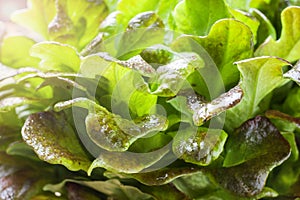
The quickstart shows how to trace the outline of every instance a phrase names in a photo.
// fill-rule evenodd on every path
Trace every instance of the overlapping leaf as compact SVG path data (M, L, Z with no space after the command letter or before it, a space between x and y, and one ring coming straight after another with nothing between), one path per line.
M177 28L178 31L188 34L199 35L203 36L208 34L212 25L219 19L231 17L230 16L229 12L223 0L213 0L215 1L210 0L206 1L188 0L184 0L177 4L174 10L174 17Z
M187 162L196 164L202 166L208 165L219 157L223 150L224 145L227 137L227 134L222 130L202 128L196 129L191 128L179 131L178 131L173 141L173 151L176 156L181 159Z
M222 19L212 26L208 36L199 37L195 36L180 36L171 46L178 51L194 51L201 55L205 60L205 67L198 73L193 75L190 79L191 84L195 85L194 89L199 93L207 96L208 94L213 97L220 95L225 86L226 90L232 87L239 81L239 73L237 68L234 64L234 62L251 57L253 53L252 38L251 30L244 24L236 20L230 19ZM208 86L208 91L203 90Z
M241 102L235 107L227 111L226 120L225 125L227 129L232 130L240 126L245 120L249 119L259 112L259 104L266 95L276 88L284 84L285 82L282 75L282 67L290 64L289 63L280 59L273 57L259 57L241 61L236 63L241 74L241 87L243 91L244 96Z
M255 55L258 56L276 56L291 62L293 62L300 59L299 48L300 50L300 7L288 7L281 13L282 27L283 25L281 34L280 39L276 41L270 37L256 50Z

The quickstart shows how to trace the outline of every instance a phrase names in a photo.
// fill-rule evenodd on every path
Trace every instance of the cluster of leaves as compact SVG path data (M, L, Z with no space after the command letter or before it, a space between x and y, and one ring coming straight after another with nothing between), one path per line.
M0 199L163 199L295 199L300 196L300 163L299 159L300 135L300 62L300 6L298 1L268 0L150 0L28 0L28 8L12 14L13 21L34 31L40 36L0 36Z

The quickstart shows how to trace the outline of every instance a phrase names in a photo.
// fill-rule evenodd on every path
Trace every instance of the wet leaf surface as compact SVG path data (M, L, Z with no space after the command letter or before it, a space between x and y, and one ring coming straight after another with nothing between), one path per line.
M294 81L299 85L300 85L300 62L296 62L298 63L290 70L283 75L283 77L288 78Z
M202 128L196 129L189 128L184 130L178 131L173 141L173 151L175 155L179 158L184 160L184 161L202 166L208 165L219 157L223 150L224 145L227 137L227 134L222 130Z
M152 77L149 81L151 86L151 93L157 95L165 97L175 96L183 86L186 81L187 77L197 69L203 67L203 60L196 54L192 53L187 55L183 58L180 57L176 59L168 64L158 67L156 71L156 75Z
M226 92L215 99L208 103L204 103L200 101L198 101L193 97L188 98L188 105L194 113L193 115L193 119L194 123L198 126L202 125L203 123L217 115L218 115L223 112L230 108L231 108L238 104L241 100L243 96L243 92L239 85Z
M259 194L265 185L269 172L275 167L279 165L290 156L290 146L274 125L265 117L258 116L253 119L247 121L238 129L236 131L232 137L228 139L228 143L226 145L226 151L227 153L223 164L224 168L214 169L211 172L216 181L224 188L241 196L251 196Z
M87 171L90 164L90 162L87 155L84 151L77 137L72 128L68 123L63 113L45 112L31 114L27 119L22 129L22 136L25 141L28 145L32 147L41 160L47 161L52 164L62 164L70 170L75 171L79 170L83 170Z
M165 130L167 127L167 122L165 118L161 116L157 115L152 115L139 118L133 121L121 118L120 116L112 114L103 107L99 107L96 113L89 113L86 119L86 126L87 132L90 138L100 147L105 149L109 151L125 151L129 148L131 144L139 138L146 136L147 134L154 133Z
M204 97L196 94L192 91L183 91L179 93L176 97L168 101L171 105L191 120L195 125L200 126L212 118L237 105L241 101L243 94L243 92L239 85L226 92L214 99L210 102L206 101Z

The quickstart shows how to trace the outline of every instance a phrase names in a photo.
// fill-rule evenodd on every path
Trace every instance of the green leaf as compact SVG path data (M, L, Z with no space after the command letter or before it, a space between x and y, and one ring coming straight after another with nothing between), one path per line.
M100 81L102 77L108 80L109 82L107 90L112 94L113 91L116 85L123 77L126 73L130 71L130 69L126 67L120 65L115 62L111 56L96 55L92 55L83 59L80 68L81 73L84 77L93 78L98 77L96 76L101 76Z
M58 197L53 194L48 194L49 193L45 194L42 194L32 197L31 200L67 200L67 198L63 197Z
M156 7L159 1L159 0L148 1L146 0L121 0L118 2L117 9L118 10L124 13L125 18L126 16L126 21L129 21L130 19L138 14L143 12L155 10Z
M55 16L48 26L49 38L52 40L77 47L81 49L93 39L97 35L98 31L97 29L100 23L101 23L108 13L108 9L103 0L86 1L80 0L80 1L56 0L56 8L57 12Z
M176 52L172 52L169 48L169 47L162 45L156 45L147 48L142 51L140 55L146 62L151 64L153 67L157 68L159 65L160 64L164 64L164 65L168 63L173 59L175 55L173 54ZM158 66L156 66L157 64Z
M109 13L111 13L115 11L117 6L118 0L104 0L109 9Z
M24 142L22 140L20 133L18 133L18 135L20 138L21 139L10 144L6 150L6 152L8 155L17 156L22 156L24 158L28 158L34 161L40 161L36 154L35 153L30 146L29 146Z
M276 41L270 37L256 50L255 55L260 56L266 55L267 56L276 56L285 59L290 62L293 62L300 59L300 53L299 55L300 47L300 11L300 7L289 7L284 9L281 14L282 30L280 39Z
M58 184L54 185L45 185L44 190L48 191L57 192L61 192L63 188L66 184L69 189L71 187L67 185L69 184L73 187L80 189L79 185L87 187L95 190L106 195L110 198L124 200L141 200L139 199L148 200L152 200L155 198L154 197L148 194L143 192L137 188L133 186L127 185L122 184L119 180L115 179L111 179L106 181L83 181L68 179L67 179L62 182ZM71 189L74 190L74 188ZM79 186L74 186L77 185Z
M159 186L144 186L142 185L141 189L146 192L150 194L155 197L155 199L173 200L180 200L187 199L187 196L181 192L170 183L170 184L163 185Z
M186 194L192 199L203 200L208 200L206 199L213 200L253 200L260 199L263 197L275 197L279 195L273 190L269 188L265 187L261 193L255 196L251 197L243 197L235 195L235 194L225 190L221 188L214 183L209 178L206 174L202 172L198 172L198 173L190 175L186 175L182 177L178 178L171 182L175 185L176 189L177 188L181 191Z
M287 96L283 104L283 110L284 112L289 114L295 117L300 117L300 106L299 108L300 102L300 88L298 87L296 87L291 90L290 91Z
M206 166L208 165L219 157L223 150L224 145L227 138L227 134L222 130L202 128L195 129L189 128L177 132L176 136L174 137L173 144L172 148L174 153L178 158L182 159L187 162L195 164L202 166Z
M211 172L216 181L223 187L236 194L242 196L251 196L259 194L262 190L265 184L269 172L275 167L279 165L290 156L290 146L274 125L265 117L258 116L253 119L247 121L228 139L228 143L226 145L226 151L227 153L223 165L227 168L221 168L213 169Z
M184 114L188 117L192 117L193 121L195 125L200 126L204 123L212 118L233 107L241 101L243 94L242 90L241 90L240 86L236 86L227 92L214 99L210 102L205 101L204 98L193 93L188 92L184 93L184 91L174 98L168 101L170 103L179 111Z
M157 96L151 94L147 91L142 91L142 87L143 88L149 89L144 80L138 72L132 70L125 74L122 79L118 81L113 91L111 98L111 108L113 112L127 118L135 117L139 117L150 114L155 108L157 100ZM126 88L123 86L126 85Z
M128 68L136 70L142 75L147 77L151 77L155 72L155 71L150 64L147 63L141 56L137 55L138 56L133 56L133 57L125 61L119 60L121 61L116 61L118 64Z
M40 66L43 69L60 71L69 72L78 72L80 65L80 58L79 56L74 48L68 45L62 44L55 42L41 42L33 46L30 50L30 55L41 59Z
M111 108L115 113L127 118L130 118L130 113L134 117L149 114L151 109L153 109L156 103L157 97L156 95L152 95L148 90L148 86L140 74L143 74L149 76L154 73L154 69L139 56L135 56L128 60L124 61L117 60L107 55L95 55L84 58L81 67L81 73L85 76L92 78L99 76L97 84L100 82L99 86L102 90L107 92L109 99L107 104L104 103L107 108ZM96 85L90 85L87 87L96 87ZM123 88L125 84L127 87Z
M106 109L102 108L93 113L89 113L86 119L86 126L87 132L90 138L100 147L105 149L109 151L126 151L134 141L151 133L152 134L166 129L167 123L166 119L164 117L156 115L151 115L135 119L135 122L121 118L118 116L108 112Z
M216 187L210 180L203 172L199 172L191 175L186 175L182 177L178 178L171 182L175 185L176 189L177 188L181 191L188 195L191 199L200 198L198 197L204 196L213 192L216 190Z
M12 15L12 21L13 21L19 24L27 27L40 34L45 38L43 39L49 39L48 36L48 25L50 22L54 17L56 12L55 5L55 0L28 0L28 8L26 9L20 10L16 12Z
M86 124L86 128L88 135L93 141L96 144L100 147L109 151L126 151L134 141L149 134L154 134L160 131L164 131L167 127L167 119L164 117L156 114L150 115L146 115L142 117L137 118L133 120L129 120L110 112L105 108L101 106L90 100L83 98L78 98L73 100L57 103L55 106L55 110L58 111L74 106L85 108L89 110L89 113L85 120Z
M174 17L177 28L177 30L183 33L188 34L199 35L203 36L209 33L211 27L217 20L230 17L230 15L226 5L223 0L209 0L205 1L191 0L182 0L175 8L174 13Z
M253 44L256 44L257 40L257 33L260 23L255 17L250 15L249 13L234 9L230 9L230 12L231 14L234 18L235 19L242 22L243 23L248 26L248 29L249 27L253 36Z
M260 11L257 9L251 9L250 11L253 16L259 21L259 26L257 32L257 45L259 45L263 43L269 36L275 40L276 38L276 31L270 20Z
M199 200L255 200L265 198L274 198L278 197L278 193L272 189L267 187L264 187L262 191L258 194L250 197L244 197L238 196L231 192L223 189L219 189L207 194L202 196L199 198L196 199Z
M289 142L291 149L291 157L290 155L289 160L293 161L297 161L299 157L299 152L298 147L296 142L296 138L294 133L286 132L281 132L282 136Z
M166 146L162 148L151 152L143 153L137 153L126 151L128 152L116 152L102 151L98 157L93 162L88 171L88 174L91 174L94 169L100 167L107 169L107 170L122 173L131 174L140 173L142 172L153 165L159 161L169 152L170 148L169 146Z
M204 58L205 66L204 68L199 70L200 73L196 74L194 79L191 84L198 85L194 89L201 94L204 93L205 97L208 93L214 97L219 96L225 86L227 90L236 85L239 79L239 72L237 68L234 64L234 62L251 57L253 53L252 34L250 29L243 23L233 19L223 19L215 23L212 27L208 35L203 37L191 36L182 36L175 40L171 47L178 51L192 51L197 53ZM207 86L210 90L206 92L202 90ZM214 72L217 68L219 71ZM221 77L218 77L220 73Z
M247 11L250 7L251 1L254 1L252 0L241 0L237 1L233 0L226 0L227 3L231 8L243 10Z
M11 127L2 125L2 123L1 122L0 129L0 151L6 151L10 144L16 141L17 141L21 140L20 131L17 127Z
M180 167L174 167L164 168L154 171L146 172L142 173L128 174L121 174L125 176L123 177L133 178L146 185L151 186L159 186L164 185L171 182L177 178L187 175L192 175L197 173L201 171L201 169L194 166L192 166L186 165L188 166Z
M291 155L291 157L279 167L275 168L270 175L267 182L268 186L273 188L274 189L280 194L285 196L298 197L299 191L297 188L299 188L299 181L300 173L299 164L299 160L295 160L293 159L294 155ZM290 147L293 148L293 145Z
M86 56L100 52L104 52L103 47L105 43L106 42L114 39L114 37L118 34L122 34L122 32L124 32L127 25L127 21L125 22L126 19L123 13L119 11L117 11L110 13L101 23L98 30L100 31L96 37L81 51L81 55ZM111 51L111 49L107 50L105 51Z
M131 57L140 53L144 49L150 46L157 44L163 43L167 40L166 35L169 31L164 29L164 25L162 21L156 13L148 11L148 12L140 13L130 20L127 27L126 32L120 34L120 39L116 38L117 40L112 41L112 43L105 48L111 48L114 46L116 52L112 52L111 54L122 59L127 59ZM115 45L114 42L118 42Z
M163 21L166 27L171 27L169 28L174 29L173 15L173 11L176 6L180 1L181 0L160 0L158 4L158 6L156 10L157 13Z
M139 28L164 28L164 24L163 23L157 14L151 11L147 11L149 12L144 12L137 15L130 20L127 27L127 30L133 30Z
M289 115L276 110L269 110L265 113L266 117L268 117L270 119L282 120L285 124L283 125L289 125L287 124L291 123L295 126L299 128L300 128L300 119L295 117L293 117ZM282 128L281 126L280 128Z
M232 130L240 126L243 122L252 117L256 114L260 112L259 104L263 99L267 95L276 88L282 85L286 82L282 76L282 67L290 64L289 63L280 59L273 57L258 57L237 62L237 66L241 74L241 87L243 91L244 95L240 103L236 106L228 110L226 114L226 120L225 125L228 130Z
M38 64L39 60L35 58L30 56L29 53L30 48L36 43L35 41L29 38L22 36L16 36L12 37L8 37L1 41L0 54L0 61L4 64L11 67L16 68L32 66L30 67L36 67Z
M45 112L32 114L28 117L22 129L22 136L24 140L28 145L32 147L41 160L47 161L52 164L62 164L70 170L74 171L81 170L81 169L87 171L90 164L90 162L87 155L82 148L72 128L68 123L63 113Z
M144 153L151 152L161 148L169 144L173 138L169 135L164 133L165 132L159 132L152 136L141 138L140 138L131 145L129 151L133 152Z
M175 96L184 85L187 81L186 82L187 77L197 69L203 67L203 61L197 54L191 53L185 54L187 55L182 54L178 59L176 59L168 64L158 67L155 75L149 80L150 84L151 93L157 95L165 97Z
M0 112L0 124L1 124L0 126L4 127L8 127L9 129L12 128L14 130L18 128L21 128L23 124L23 121L20 120L20 117L19 119L15 111L16 110L12 110L8 112Z
M223 165L225 167L229 167L237 165L259 157L268 156L270 160L272 156L275 157L271 159L280 159L276 156L282 154L286 156L289 155L289 146L286 141L275 126L267 119L259 116L255 118L246 122L238 129L235 132L232 136L228 141L226 145L226 154L225 159Z

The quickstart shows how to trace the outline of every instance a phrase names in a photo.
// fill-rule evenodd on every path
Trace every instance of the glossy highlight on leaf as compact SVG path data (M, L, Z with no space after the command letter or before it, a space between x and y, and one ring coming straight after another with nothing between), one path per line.
M44 112L30 115L26 121L22 129L22 136L25 141L28 145L32 147L41 160L43 160L53 164L61 164L65 166L70 170L74 171L81 170L87 170L90 164L90 162L86 154L82 148L73 130L66 120L63 113ZM43 139L47 137L47 140Z
M160 66L156 71L156 74L149 81L151 85L150 90L151 88L151 93L157 95L167 97L176 95L179 91L186 81L187 77L197 69L203 67L203 60L196 54L190 54L183 58L181 57L178 58L168 64Z
M0 112L5 112L9 111L14 108L18 106L34 102L35 100L28 99L23 97L10 97L2 99L0 101Z
M294 67L283 75L286 78L288 78L294 81L299 85L300 85L300 62L298 62Z
M110 151L126 151L134 141L151 133L166 130L167 122L165 118L160 116L154 115L147 116L139 118L133 121L123 119L119 116L110 113L103 108L95 111L97 113L91 113L87 116L86 121L87 132L91 139L100 147Z
M257 194L262 191L269 173L273 168L279 165L290 156L290 146L289 144L280 133L276 127L266 118L261 116L258 116L253 119L247 121L238 129L236 131L228 141L226 145L226 156L223 164L224 168L212 170L212 174L218 183L223 187L241 196L252 196Z
M183 91L178 95L174 98L168 101L173 106L179 111L183 114L187 116L195 125L200 126L204 124L205 122L227 110L235 106L242 100L243 93L239 85L232 88L232 89L209 102L206 101L205 98L190 91Z
M223 130L211 129L204 128L194 129L190 128L182 131L178 131L173 141L173 151L176 156L181 159L187 162L196 164L202 166L206 166L208 165L219 157L223 150L224 145L227 137L227 134Z
M241 100L243 96L243 92L240 87L241 86L236 86L227 92L221 95L215 99L208 103L196 102L190 99L188 99L188 103L189 107L193 110L194 113L193 118L194 123L198 126L202 125L204 122L221 113L237 105Z
M300 6L295 0L84 0L27 0L27 8L15 12L10 19L18 24L8 22L0 23L0 199L40 200L95 199L200 200L214 199L223 200L292 199L300 197L299 131L300 117L299 33ZM22 29L17 24L31 29Z

